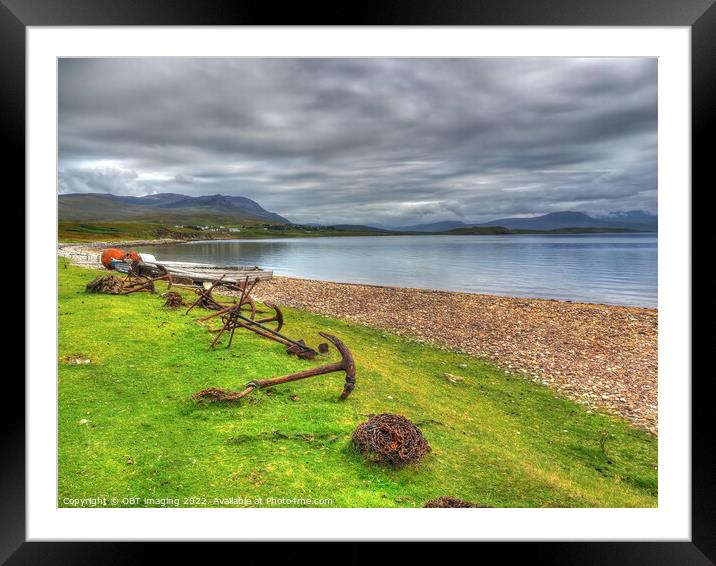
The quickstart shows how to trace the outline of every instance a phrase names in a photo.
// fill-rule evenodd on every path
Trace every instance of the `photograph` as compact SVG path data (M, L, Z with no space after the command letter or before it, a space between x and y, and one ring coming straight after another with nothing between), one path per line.
M57 267L58 271L57 506L61 508L283 508L658 508L658 59L654 57L521 57L58 57L57 62Z

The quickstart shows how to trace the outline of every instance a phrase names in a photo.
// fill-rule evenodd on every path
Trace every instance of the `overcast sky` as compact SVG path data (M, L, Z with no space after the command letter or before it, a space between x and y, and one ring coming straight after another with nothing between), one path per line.
M574 209L596 214L637 209L657 213L657 59L496 58L492 59L215 59L149 58L141 59L61 59L59 65L59 192L104 192L137 195L168 191L192 195L224 194L246 196L295 222L402 224L447 220L484 221L500 217Z

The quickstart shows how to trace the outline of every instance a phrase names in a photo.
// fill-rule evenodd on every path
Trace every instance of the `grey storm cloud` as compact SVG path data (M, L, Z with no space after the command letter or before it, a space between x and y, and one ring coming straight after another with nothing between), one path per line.
M562 210L579 210L595 214L636 209L657 212L657 60L633 58L335 59L234 59L145 58L137 59L61 59L59 65L59 192L105 192L136 195L164 192L243 195L296 222L397 224L457 219L481 222L507 215L530 215Z

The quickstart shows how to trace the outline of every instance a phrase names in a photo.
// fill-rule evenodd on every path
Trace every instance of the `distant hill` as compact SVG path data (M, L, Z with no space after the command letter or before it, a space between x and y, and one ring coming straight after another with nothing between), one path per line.
M598 229L613 230L620 230L657 231L658 223L658 217L639 211L634 211L611 213L599 218L595 218L581 212L563 211L527 218L515 217L501 218L481 223L470 223L458 221L448 221L391 228L397 231L428 232L476 233L473 228L501 227L511 230L526 230L547 231L571 229L589 229L590 233Z
M275 213L266 210L253 200L242 196L212 195L194 197L175 193L164 193L138 197L96 193L73 193L58 196L58 215L60 221L123 221L132 220L165 223L169 222L189 224L255 222L278 224L290 224L289 220Z
M454 229L440 234L459 235L497 235L510 234L514 235L525 234L589 234L622 233L630 233L639 232L639 230L624 228L596 227L577 227L561 228L548 230L526 229L510 229L499 226L474 226Z
M341 231L373 232L384 232L389 234L393 230L389 230L366 225L340 224L332 225L326 227L331 228Z
M581 212L565 211L552 213L530 218L503 218L480 224L477 226L500 226L515 230L554 230L570 228L590 228L625 229L655 231L657 227L657 218L644 215L639 222L634 222L632 218L626 216L621 218L613 217L613 219L609 217L597 219ZM646 219L654 219L650 222Z
M514 233L510 229L499 226L463 226L465 227L456 228L443 232L443 234L453 235L504 235Z
M658 227L658 216L648 214L640 210L631 210L633 211L616 212L612 212L600 218L603 220L610 221L609 222L637 229L641 227L649 228L655 231Z
M394 231L417 232L440 232L471 226L473 225L458 221L444 221L432 223L394 227L389 229Z

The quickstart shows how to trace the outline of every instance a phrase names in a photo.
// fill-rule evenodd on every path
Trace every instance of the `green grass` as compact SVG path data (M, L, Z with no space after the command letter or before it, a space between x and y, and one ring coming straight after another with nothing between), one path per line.
M237 389L250 380L285 374L325 362L299 360L286 354L280 345L247 332L238 334L231 348L206 349L212 337L193 320L202 313L167 310L157 295L106 296L85 294L84 286L97 273L59 263L59 506L72 506L65 498L107 497L106 506L145 506L144 498L176 498L179 506L203 505L208 506L243 505L237 498L329 498L335 507L413 507L444 494L498 507L653 507L657 505L657 439L617 418L587 411L583 406L556 397L550 389L505 373L492 364L351 323L287 308L285 332L316 345L320 329L334 333L348 344L357 362L357 388L345 402L338 401L343 382L342 374L331 374L255 392L238 404L197 406L190 394L210 386ZM421 427L433 450L422 464L397 470L369 464L351 449L351 432L370 415L392 411L409 417ZM66 363L72 355L91 359L89 364ZM465 378L453 385L443 376L447 372Z
M60 242L116 241L138 239L155 239L166 237L168 229L159 224L140 222L58 222L58 237ZM177 229L188 233L190 232L182 229Z

